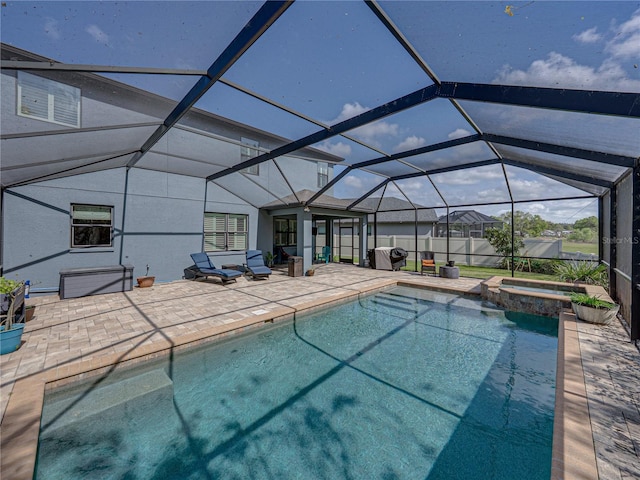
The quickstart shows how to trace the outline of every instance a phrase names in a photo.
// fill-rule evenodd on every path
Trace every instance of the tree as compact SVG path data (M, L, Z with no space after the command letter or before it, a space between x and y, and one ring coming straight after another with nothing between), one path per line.
M518 255L519 251L524 247L524 241L519 237L514 237L513 249L512 248L510 228L489 228L486 232L486 238L496 252L498 254L504 257L502 261L503 265L508 265L508 260L512 255L512 250L513 250L513 256Z
M596 231L592 228L579 228L574 230L568 237L568 240L576 242L593 243L597 240L597 235Z
M514 228L519 236L523 236L538 237L545 230L550 228L551 223L543 219L538 215L534 215L528 212L516 211L514 213ZM511 223L511 213L504 213L498 218L510 227Z
M575 222L573 226L574 229L581 229L585 228L596 229L597 231L598 225L598 218L595 216L591 216L586 218L580 219Z

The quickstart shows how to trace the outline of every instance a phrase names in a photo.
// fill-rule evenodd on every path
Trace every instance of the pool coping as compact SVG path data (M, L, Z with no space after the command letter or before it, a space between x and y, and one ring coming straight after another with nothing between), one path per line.
M166 357L177 351L217 341L227 336L240 333L269 324L293 318L298 313L324 308L397 285L465 295L481 296L477 293L451 286L436 287L409 280L385 279L348 292L343 292L328 299L318 299L303 303L295 307L282 307L228 324L211 327L204 330L173 338L171 342L140 346L123 354L109 354L94 359L82 360L27 377L16 380L2 421L0 477L15 480L32 480L34 475L42 410L46 391L89 378L127 368L136 363ZM589 416L575 315L563 310L559 318L558 341L558 359L552 457L552 479L597 478L597 468L590 421L585 421Z

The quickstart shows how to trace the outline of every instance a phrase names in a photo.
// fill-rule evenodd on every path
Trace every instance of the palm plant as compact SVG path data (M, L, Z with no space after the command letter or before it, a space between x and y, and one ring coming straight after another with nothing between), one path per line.
M555 266L555 274L561 281L573 283L577 282L581 282L589 284L598 285L608 290L609 283L608 278L607 269L605 265L589 261L579 261L573 260L566 262L562 262Z

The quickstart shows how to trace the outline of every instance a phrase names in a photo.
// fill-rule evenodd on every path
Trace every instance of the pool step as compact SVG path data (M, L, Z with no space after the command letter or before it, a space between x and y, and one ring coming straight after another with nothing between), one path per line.
M60 436L60 429L70 428L72 430L84 423L98 421L102 422L123 421L123 419L134 419L140 414L151 411L167 414L173 411L173 383L163 369L157 369L105 386L96 388L85 393L80 393L70 398L59 400L47 405L43 412L41 423L41 437L46 436L54 432Z

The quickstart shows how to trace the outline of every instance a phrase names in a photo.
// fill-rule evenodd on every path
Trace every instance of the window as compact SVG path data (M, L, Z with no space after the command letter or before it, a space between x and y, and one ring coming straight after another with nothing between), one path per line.
M245 138L241 138L241 142L244 144L241 147L241 162L243 162L256 157L260 155L259 146L259 142ZM255 175L259 175L259 165L257 164L246 168L241 171L244 173Z
M80 89L41 77L18 71L18 82L17 109L18 115L73 127L80 127Z
M204 247L205 251L248 250L248 215L240 214L235 214L213 213L206 212L204 219Z
M322 188L328 184L328 163L324 162L317 162L317 184L318 188Z
M275 218L275 246L293 246L297 245L297 219Z
M108 206L88 205L82 205L76 204L71 206L72 220L71 244L72 248L99 247L112 247L113 207Z

